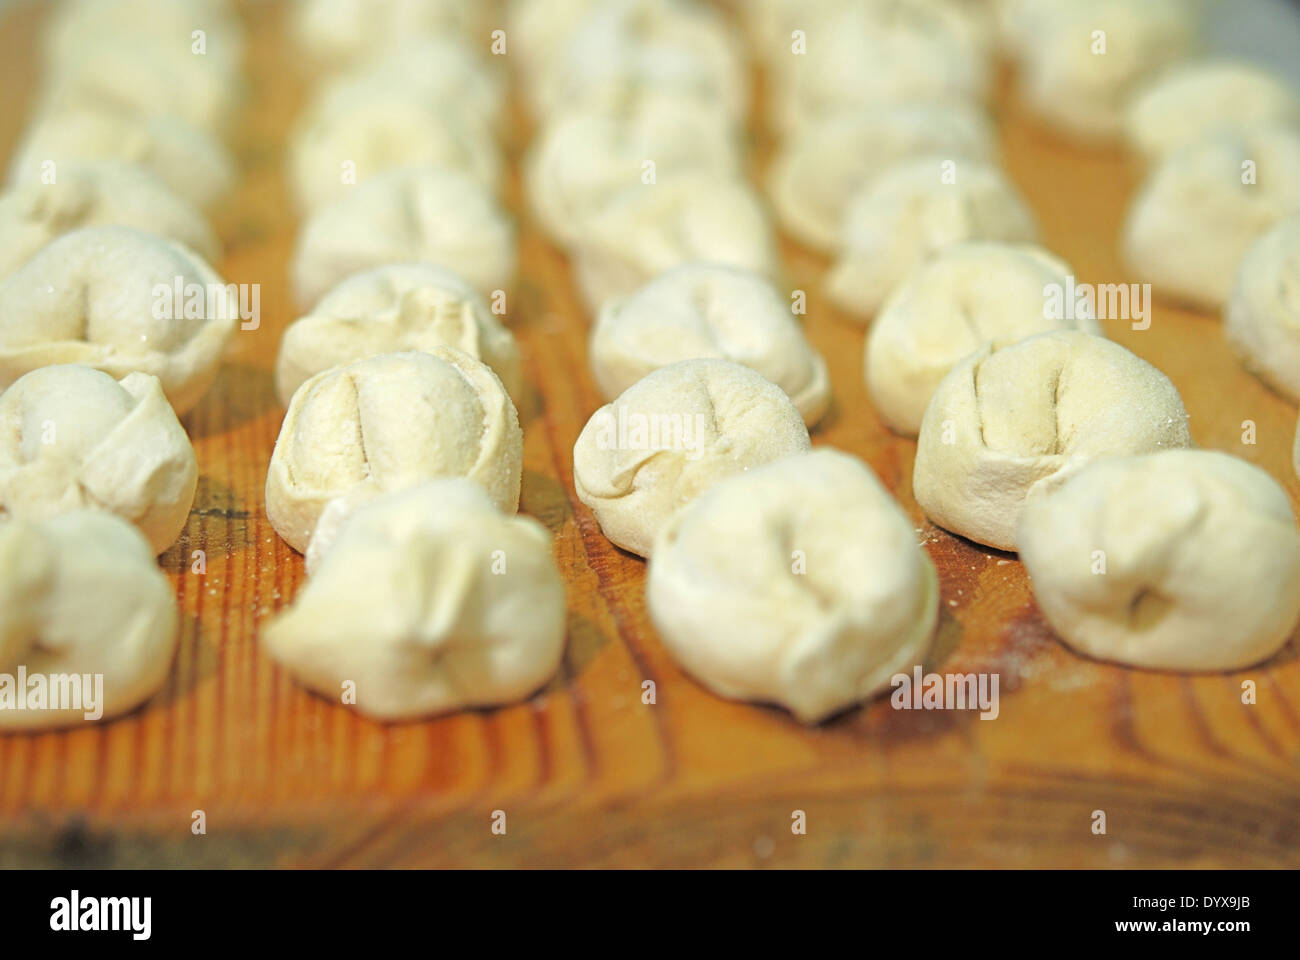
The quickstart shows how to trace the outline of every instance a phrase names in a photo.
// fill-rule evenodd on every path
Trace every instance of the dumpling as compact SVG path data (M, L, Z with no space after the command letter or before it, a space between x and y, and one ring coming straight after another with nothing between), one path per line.
M486 127L418 97L389 89L376 98L363 88L364 96L333 95L314 102L291 133L289 151L289 179L299 211L310 213L346 196L356 185L384 171L416 165L429 165L463 173L491 191L497 188L502 166L500 151Z
M383 54L413 37L432 38L447 36L480 38L486 46L492 25L486 6L479 0L294 0L289 30L295 45L313 67L320 70L334 71Z
M1036 113L1060 131L1076 138L1109 141L1123 134L1126 104L1148 79L1192 53L1197 48L1199 25L1196 4L1187 0L1074 0L1057 1L1036 14L1015 52L1019 62L1019 85L1022 97Z
M1031 210L998 168L975 160L957 160L932 156L900 162L879 176L848 201L839 254L826 277L826 291L834 303L864 321L876 313L896 287L930 256L957 242L979 240L1024 243L1036 242L1037 228Z
M45 709L0 709L0 728L11 730L57 729L118 716L136 708L160 689L168 675L178 641L178 613L172 587L157 566L149 544L131 524L109 513L84 509L36 521L18 519L0 520L0 673L46 678ZM59 687L74 695L71 704L60 697L60 709L51 701L55 677L68 677L73 685ZM89 681L88 689L75 683Z
M91 226L127 226L173 240L212 263L220 254L219 241L202 213L149 172L136 166L106 160L62 167L54 184L23 184L0 195L0 278L13 272L52 240L70 231Z
M988 91L990 67L986 51L974 43L971 35L924 4L874 0L813 9L798 27L805 32L806 52L794 53L787 33L785 54L771 64L776 68L770 88L774 126L788 136L827 116L901 102L982 100Z
M1300 214L1281 222L1253 242L1240 261L1232 294L1224 314L1224 332L1238 356L1248 368L1273 388L1295 402L1300 402L1300 218Z
M1051 625L1067 644L1088 656L1145 668L1185 671L1230 671L1252 666L1283 649L1300 620L1300 535L1287 494L1263 469L1217 451L1170 450L1145 456L1110 458L1089 465L1055 492L1025 505L1017 541L1039 605Z
M592 215L622 190L642 185L652 163L655 180L693 171L724 177L740 176L740 151L735 137L714 108L688 99L653 94L635 101L625 110L583 108L566 111L547 123L526 158L524 169L528 204L534 216L551 236L570 245L578 241Z
M607 299L629 294L665 270L685 262L705 259L771 277L777 273L777 259L771 226L760 200L743 181L701 173L682 173L654 183L627 187L591 215L574 245L576 280L589 310L594 314Z
M979 107L962 103L905 102L887 104L839 113L809 123L797 135L786 138L774 158L767 177L767 189L780 224L800 242L822 251L833 251L841 238L846 199L898 162L917 156L934 155L991 162L996 152L991 126Z
M1204 60L1177 65L1152 81L1129 101L1125 116L1125 133L1130 144L1152 161L1214 133L1247 134L1254 129L1279 125L1300 128L1300 93L1272 71L1250 63L1227 60Z
M724 479L675 514L659 531L647 577L647 605L665 646L686 671L722 697L779 703L805 723L816 723L889 687L893 676L921 664L930 647L938 612L938 580L933 566L919 545L910 519L860 460L837 451L823 449L785 458Z
M624 102L630 95L642 90L694 99L722 110L735 123L742 122L747 110L750 81L742 50L722 16L705 5L657 0L611 0L596 6L575 25L562 54L528 91L537 117L552 117L574 105L600 106Z
M360 489L375 494L405 489L436 476L465 476L484 487L496 507L511 513L517 511L522 467L522 436L515 408L499 379L486 365L453 348L437 347L429 351L381 354L327 370L304 382L293 395L271 458L266 485L266 513L273 527L295 550L304 551L327 503Z
M830 385L825 360L808 343L786 300L765 278L731 267L696 261L671 269L627 297L605 301L592 332L589 353L593 375L605 397L611 401L656 369L684 360L699 358L725 359L754 369L785 391L810 427L819 420L830 403Z
M342 198L312 214L301 229L291 266L296 301L304 307L311 307L327 291L349 275L389 263L429 262L457 272L483 294L505 287L513 273L515 261L513 225L487 190L464 174L428 165L408 167L381 173L350 189Z
M988 344L996 349L1037 333L1071 329L1101 335L1092 306L1086 302L1064 306L1064 291L1072 272L1070 266L1038 247L976 242L951 245L914 271L891 296L872 325L866 343L864 364L866 384L876 410L892 430L911 437L917 434L931 396L953 365ZM1052 310L1046 290L1054 286L1062 291L1060 315Z
M195 493L198 473L195 452L154 376L130 372L119 382L101 371L79 365L55 365L28 372L0 395L0 513L35 519L86 507L112 512L139 527L155 553L162 553L175 541L186 524Z
M1220 309L1230 296L1238 265L1251 243L1281 219L1300 212L1300 131L1280 127L1260 128L1241 136L1214 134L1171 153L1154 168L1138 191L1124 226L1123 251L1128 264L1158 290L1207 309Z
M656 534L673 512L725 477L811 448L808 431L796 406L780 388L750 368L719 359L692 359L657 369L594 413L581 432L574 448L574 483L577 496L593 512L605 536L619 547L642 556L649 555Z
M326 369L378 354L431 349L441 346L456 348L491 367L512 397L520 397L522 378L519 353L514 337L493 315L480 295L458 275L431 264L390 264L353 275L328 292L308 314L288 326L282 339L276 366L276 388L279 401L287 407L301 383Z
M304 685L323 696L354 704L359 713L384 721L414 720L468 707L491 706L521 701L554 675L563 654L566 623L565 593L548 531L532 518L502 515L480 487L462 478L440 478L374 500L348 518L316 571L288 610L272 620L261 634L266 651Z
M1077 330L1038 334L1001 349L987 346L953 367L932 396L921 425L912 485L918 503L934 523L971 540L1004 550L1016 550L1016 524L1028 499L1050 492L1098 457L1140 454L1192 446L1187 415L1177 388L1160 371L1116 343Z
M206 263L185 248L156 236L122 226L79 229L54 240L15 272L0 280L0 389L6 388L26 372L52 364L73 363L96 367L118 380L134 370L155 375L178 415L192 409L215 379L223 351L242 310L221 278Z
M211 136L176 119L161 116L143 117L103 112L77 111L42 115L33 123L13 155L9 181L11 187L43 186L56 181L61 171L89 161L108 160L137 165L157 176L177 194L199 208L208 208L231 189L235 180L235 163L222 145Z

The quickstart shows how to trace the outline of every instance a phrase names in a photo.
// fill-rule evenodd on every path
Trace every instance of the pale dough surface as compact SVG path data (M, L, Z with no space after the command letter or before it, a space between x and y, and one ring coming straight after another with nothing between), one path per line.
M1242 460L1218 452L1175 450L1145 456L1102 459L1088 466L1053 493L1026 504L1017 540L1041 610L1064 641L1086 655L1140 667L1184 671L1240 670L1266 659L1284 646L1300 619L1300 535L1286 493L1266 472Z
M723 359L693 359L658 368L594 414L582 430L574 448L574 485L579 499L593 512L605 536L621 548L648 557L657 532L673 512L723 478L810 448L809 434L797 408L781 388L749 368Z
M178 612L172 586L156 565L149 545L132 525L109 513L82 509L41 520L0 519L0 671L14 676L21 664L29 675L102 674L103 719L109 719L135 708L160 689L169 671L178 640ZM0 729L33 730L69 727L86 723L84 710L0 710Z
M0 395L0 515L41 518L85 507L113 512L138 526L155 554L163 553L177 539L187 520L196 490L198 472L195 452L155 376L130 372L119 382L99 370L80 365L54 365L29 372Z
M1101 457L1146 453L1192 446L1185 409L1176 388L1163 373L1111 340L1076 331L1039 334L998 350L987 346L953 367L932 396L921 425L912 483L917 501L935 524L976 542L1006 550L1016 550L1016 527L1027 499L1051 491L1090 462Z
M552 677L563 655L566 621L565 595L549 532L535 519L502 515L479 486L460 478L441 478L374 500L351 515L292 606L269 623L261 635L266 650L305 686L339 703L346 683L353 686L357 711L384 721L413 720L463 708L518 702Z
M1276 390L1294 402L1300 402L1300 218L1299 214L1277 224L1251 244L1239 263L1232 294L1224 314L1224 333L1245 366Z
M495 506L510 513L517 511L522 467L522 435L516 410L498 377L485 364L453 348L435 347L428 351L383 354L327 370L305 381L293 395L271 458L266 485L266 510L273 528L297 551L305 550L326 504L361 487L380 494L405 489L437 476L464 476L484 487Z
M815 723L888 687L891 677L921 663L929 648L937 617L938 582L932 563L918 546L912 523L867 467L854 457L827 448L786 458L722 480L671 518L659 531L648 571L647 600L652 619L670 653L692 676L723 697L779 703L805 723Z
M195 405L214 381L224 348L240 319L240 302L228 294L225 283L209 265L187 249L155 235L125 227L111 226L80 229L55 239L9 276L0 280L0 390L25 373L49 364L74 363L96 367L118 379L135 370L157 376L176 413L183 414ZM181 282L179 303L174 289Z

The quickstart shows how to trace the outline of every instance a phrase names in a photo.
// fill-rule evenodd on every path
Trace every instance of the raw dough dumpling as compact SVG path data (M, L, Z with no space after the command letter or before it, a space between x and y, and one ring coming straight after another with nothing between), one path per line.
M173 47L146 47L125 38L120 44L101 42L83 50L77 59L50 69L38 99L39 109L53 114L73 110L117 112L130 115L171 117L216 137L229 130L245 92L236 63L229 63L216 56L191 53L190 30L176 37Z
M752 369L726 360L692 359L657 369L594 414L582 430L574 449L574 486L579 499L593 512L605 536L621 548L648 557L656 533L674 511L726 476L810 449L809 433L798 410L783 390Z
M998 168L975 160L956 160L935 155L901 162L880 175L850 200L844 220L840 254L826 277L826 290L835 303L864 322L877 312L892 292L919 265L939 250L958 242L974 240L1032 243L1038 238L1032 211Z
M112 512L137 525L157 555L172 545L186 524L195 493L198 473L195 452L155 376L131 372L119 382L99 370L79 365L54 365L29 372L0 395L0 514L39 518L86 507Z
M1244 135L1214 134L1178 150L1159 162L1140 188L1124 227L1123 248L1129 265L1161 291L1210 309L1220 309L1230 296L1238 264L1252 242L1281 219L1300 212L1300 131L1282 127L1259 128Z
M208 208L232 188L235 178L235 163L222 145L211 136L172 117L144 117L102 112L78 111L45 115L36 120L15 150L10 170L10 186L18 187L47 185L52 173L56 180L64 170L89 161L109 160L138 165L154 174L175 192L199 208Z
M587 220L585 230L575 243L576 279L588 307L593 314L610 298L629 294L659 274L681 263L705 259L771 277L777 272L777 258L771 225L759 199L743 181L699 173L682 173L651 184L638 184L621 191Z
M291 268L296 300L309 309L324 293L352 274L389 263L430 262L458 273L484 294L504 287L515 270L514 227L488 190L464 174L431 166L415 166L381 173L351 188L342 198L312 214L301 230Z
M967 242L945 248L911 274L885 304L867 336L864 367L867 387L877 412L894 431L907 436L917 435L931 395L953 366L988 343L996 349L1041 332L1075 329L1100 336L1101 330L1088 303L1067 305L1078 315L1073 319L1052 316L1045 289L1053 284L1063 291L1072 272L1070 266L1039 247Z
M519 352L513 335L497 320L479 294L458 275L431 264L390 264L351 276L325 295L308 314L287 327L280 345L276 369L276 391L281 404L287 407L294 393L305 380L332 367L378 354L431 349L440 345L459 349L492 368L512 397L520 396L522 381Z
M1177 65L1142 89L1128 104L1125 120L1126 139L1147 159L1156 160L1207 135L1219 132L1241 135L1260 127L1280 125L1300 128L1300 94L1282 78L1267 69L1250 63L1227 60L1206 60Z
M87 50L109 47L167 52L174 48L194 58L218 61L222 69L238 67L243 55L244 37L240 19L229 0L62 0L53 8L43 36L43 53L47 68L53 71L80 60ZM201 55L193 54L195 30L203 30L205 52Z
M156 565L149 545L132 525L109 513L86 510L62 514L42 521L20 519L0 520L0 672L14 676L21 665L28 675L102 675L100 719L116 717L138 706L160 689L169 671L178 640L178 613L171 585ZM62 728L86 723L86 709L0 709L0 729L27 730Z
M579 240L591 216L621 190L642 185L647 163L653 163L656 180L693 170L722 177L740 176L740 150L735 136L725 125L716 109L692 100L662 96L649 96L634 102L628 110L578 109L562 113L545 126L526 159L524 168L528 203L536 219L551 236L570 245Z
M101 161L60 168L55 184L25 183L0 195L0 277L10 274L56 237L83 227L116 225L136 228L173 240L191 249L211 263L221 254L216 235L201 212L146 170L129 164Z
M326 370L303 383L292 398L272 455L266 485L266 512L273 527L295 550L304 551L326 504L360 486L382 493L408 488L434 476L466 476L486 489L493 503L512 514L517 510L522 470L522 434L514 406L497 376L487 366L455 348L435 347L428 351L384 354Z
M1163 373L1116 343L1087 333L1068 331L1036 335L999 350L988 345L953 368L934 393L921 424L913 478L915 498L934 523L969 539L1004 550L1016 550L1016 527L1023 505L1029 498L1053 491L1095 458L1146 453L1192 445L1185 409L1176 388Z
M1139 667L1184 671L1226 671L1250 667L1284 647L1300 619L1300 534L1286 493L1265 471L1240 459L1211 451L1172 450L1139 457L1112 458L1093 463L1050 495L1026 504L1017 537L1037 601L1050 624L1068 645L1089 656Z
M892 676L921 664L930 646L937 618L938 582L934 567L917 542L912 522L863 463L845 453L824 449L784 459L723 480L675 514L659 531L648 572L647 601L651 616L669 652L693 677L724 698L780 703L804 723L816 723L889 687Z
M441 478L377 499L352 515L291 608L271 621L261 635L267 651L303 684L329 699L340 700L346 684L354 684L356 709L363 714L384 721L412 720L458 709L519 702L546 682L559 666L564 646L566 619L565 594L548 530L531 518L502 515L478 486L460 478Z
M0 390L7 387L26 372L49 364L74 363L95 367L118 379L135 370L156 376L177 414L184 414L196 404L215 379L222 353L240 315L240 302L211 267L187 249L162 238L125 227L91 227L69 233L48 244L19 269L0 281ZM182 301L174 303L177 283L182 286ZM202 315L189 316L191 305Z
M744 53L724 17L706 5L668 0L611 0L595 6L576 24L560 58L527 90L537 116L548 119L576 105L603 106L619 104L640 90L689 98L720 109L734 123L742 123L747 110L750 84Z
M497 26L485 10L491 10L482 0L294 0L290 29L295 44L314 68L329 71L350 67L398 48L411 38L463 37L489 44L491 30Z
M832 252L839 242L843 224L845 200L897 162L920 155L941 155L955 159L966 158L990 162L996 153L991 126L981 110L971 104L911 102L884 105L835 114L817 122L811 122L796 135L786 138L774 159L767 178L767 188L780 224L802 243L822 251Z
M1300 402L1300 215L1281 222L1255 241L1240 261L1231 298L1224 315L1226 337L1247 368L1294 402Z
M1196 4L1185 0L1071 0L1049 4L1033 18L1017 50L1021 96L1037 114L1057 129L1076 138L1109 141L1123 134L1126 106L1133 95L1149 79L1190 54L1196 48L1199 25Z
M806 54L793 54L790 32L785 34L783 55L770 62L776 71L770 86L774 125L787 135L802 131L805 126L829 115L908 101L980 100L986 95L990 69L987 56L953 20L937 15L929 5L891 0L866 0L813 10L796 25L806 36Z
M590 358L593 375L605 397L612 400L654 370L684 360L709 357L729 360L752 368L785 391L810 427L822 417L830 401L830 386L825 360L811 347L785 299L767 279L738 269L710 263L690 263L668 270L630 296L605 302L591 335Z
M453 34L441 35L417 35L405 40L397 47L385 49L346 72L321 84L319 98L322 107L332 106L334 102L353 103L367 100L376 101L394 95L421 100L441 112L451 112L461 119L494 129L501 119L506 100L506 76L490 62L501 58L486 56L486 43L471 42Z
M428 164L463 173L494 192L501 175L500 150L485 127L464 121L453 111L437 111L417 98L390 94L378 100L336 101L310 106L291 136L289 170L297 208L307 214L343 197L359 183L383 171L418 164Z
M557 64L565 53L567 42L585 18L605 0L507 0L505 6L507 34L509 38L509 56L522 81L521 88L525 95L532 97L539 111L541 99L535 91L558 72Z

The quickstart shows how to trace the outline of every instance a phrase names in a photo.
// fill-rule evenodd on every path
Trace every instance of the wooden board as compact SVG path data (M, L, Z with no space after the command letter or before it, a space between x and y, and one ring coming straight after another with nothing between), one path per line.
M259 1L241 7L251 32L251 97L235 145L245 179L216 217L228 247L219 269L230 282L261 283L263 327L238 334L215 389L187 420L203 472L193 514L180 542L161 558L184 611L180 654L164 690L140 711L111 723L62 733L0 736L0 865L568 866L1300 866L1300 668L1296 640L1269 664L1236 675L1189 677L1123 669L1081 659L1056 642L1037 611L1018 561L941 533L924 520L909 491L915 443L891 436L874 416L861 378L863 331L829 310L818 286L825 260L784 244L790 283L810 293L809 334L830 361L836 407L813 439L865 457L910 513L942 579L942 618L934 669L1001 673L1001 716L988 722L971 713L893 711L885 699L808 730L777 709L725 702L702 690L672 663L645 616L643 562L613 549L572 493L571 445L600 400L586 368L585 323L565 260L521 214L521 270L508 302L536 398L526 406L523 509L550 527L569 588L569 643L561 674L527 704L393 727L372 723L297 687L258 650L258 624L290 601L303 579L301 558L276 538L264 514L263 477L283 413L274 399L270 372L280 331L293 317L285 273L296 229L282 178L284 133L305 95L287 48L281 5ZM1197 442L1257 462L1300 497L1288 453L1298 413L1243 372L1226 348L1217 320L1159 303L1147 332L1108 322L1106 332L1168 373L1183 393ZM1133 281L1116 256L1116 235L1138 172L1119 152L1092 151L1052 139L1004 95L998 108L1006 165L1039 214L1047 244L1072 262L1081 281ZM39 4L19 4L0 16L0 145L7 155L21 131L34 83ZM517 112L507 151L515 162L529 132ZM1259 704L1242 706L1240 682L1256 680ZM759 133L753 140L756 174L771 144ZM807 835L791 835L792 810L807 812ZM192 550L207 552L207 575L190 573ZM490 833L491 811L507 812L506 836ZM1108 835L1091 833L1092 811L1107 812ZM1257 423L1258 445L1243 446L1241 422ZM640 703L643 680L657 683L657 704ZM206 812L207 835L191 834L194 810ZM517 176L507 200L521 210Z

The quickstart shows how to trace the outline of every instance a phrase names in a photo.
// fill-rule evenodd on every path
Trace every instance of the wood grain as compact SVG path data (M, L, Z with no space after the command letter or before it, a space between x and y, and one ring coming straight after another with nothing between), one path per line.
M826 260L783 244L790 284L809 292L809 335L829 359L836 406L813 440L851 451L867 460L911 514L941 576L943 615L933 668L1001 673L1001 716L988 723L969 713L897 712L882 700L807 730L776 709L726 702L707 693L673 665L645 616L643 562L613 548L572 493L571 448L583 423L601 402L586 368L586 323L564 258L520 212L520 276L509 293L510 319L526 357L524 509L550 527L569 588L569 643L561 674L526 704L405 725L376 725L297 687L258 650L258 624L289 602L303 580L302 559L276 538L264 515L264 473L283 412L272 395L271 370L279 333L293 317L285 272L296 229L282 178L284 133L305 95L286 41L281 4L255 1L240 7L251 32L251 95L235 145L245 178L216 219L228 247L219 269L230 282L262 284L262 329L239 333L214 390L187 420L203 476L184 537L159 560L175 584L184 622L180 653L165 689L140 711L111 723L62 733L0 736L0 865L538 866L1300 866L1300 666L1296 638L1274 661L1236 675L1193 677L1128 670L1079 658L1057 642L1037 611L1019 562L940 532L925 521L909 492L915 443L892 436L874 415L861 379L863 331L829 309L818 285ZM1300 499L1288 455L1298 412L1244 373L1227 350L1217 321L1158 301L1149 331L1108 322L1107 333L1168 373L1183 393L1197 442L1259 463ZM1085 149L1050 138L1005 94L997 108L1006 165L1039 214L1047 244L1072 262L1081 281L1133 281L1116 256L1116 235L1139 171L1119 152ZM43 10L21 3L0 14L0 144L7 154L21 132L37 75L33 44ZM517 110L506 148L515 163L529 133ZM752 137L756 175L772 144L759 130ZM1258 682L1258 705L1240 704L1241 680ZM808 835L791 835L791 811L807 811ZM1108 835L1091 834L1091 811L1107 811ZM191 835L191 811L206 811L208 834ZM207 552L207 575L190 573L192 550ZM1242 420L1257 423L1258 445L1241 444ZM489 816L505 810L508 834L492 836ZM657 704L640 703L642 681L656 681ZM508 187L511 209L522 211L517 176Z

